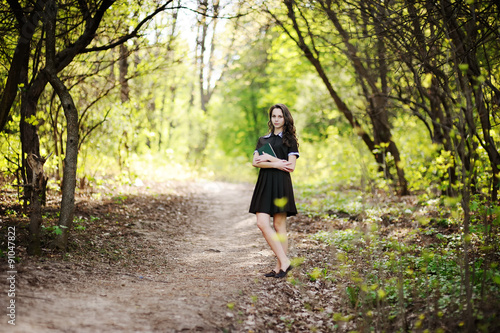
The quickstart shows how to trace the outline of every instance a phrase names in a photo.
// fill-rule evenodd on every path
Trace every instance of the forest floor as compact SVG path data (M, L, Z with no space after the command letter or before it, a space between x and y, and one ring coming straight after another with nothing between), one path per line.
M253 187L249 185L211 182L168 182L128 190L95 200L81 198L77 201L75 230L71 234L69 252L64 256L51 248L50 239L52 235L50 227L45 227L44 255L40 257L28 257L25 250L28 218L18 218L13 213L13 208L2 207L3 222L2 235L8 226L16 226L17 255L22 259L16 266L16 326L7 325L5 315L1 326L12 332L167 332L194 331L212 332L225 331L260 331L267 317L258 317L256 306L257 296L275 288L285 293L292 292L285 279L269 279L262 276L274 266L274 258L256 225L254 215L247 212ZM45 215L47 220L56 222L56 208L50 206L50 200ZM6 293L2 293L2 309L8 301ZM7 272L5 256L2 260L2 271ZM270 313L278 305L270 301ZM285 307L282 314L286 316L290 308ZM275 321L279 321L280 313L276 313Z
M317 267L336 264L336 253L331 247L311 236L321 230L340 230L359 225L356 216L342 215L332 221L300 214L288 219L290 257L294 258L295 267L286 279L266 278L262 275L274 267L274 257L256 225L254 215L247 213L253 185L216 182L171 181L103 190L77 198L74 228L71 234L69 251L64 255L52 248L58 211L54 201L49 200L44 210L43 255L39 257L26 256L28 217L19 213L20 208L15 199L15 193L0 192L0 249L7 248L7 228L16 227L16 256L20 259L16 266L16 326L7 324L8 317L4 315L0 331L13 332L314 332L349 332L360 328L349 314L354 311L345 294L346 288L341 279L317 278L323 274L329 274L326 268L319 272ZM386 235L412 227L410 219L403 216L387 225ZM415 301L415 306L408 309L407 319L416 323L424 305ZM433 327L445 328L439 332L452 332L458 323L442 321ZM8 272L6 253L0 253L0 270ZM0 293L1 308L5 309L11 298L4 292ZM389 327L373 326L374 331L390 331ZM384 316L383 308L375 308Z

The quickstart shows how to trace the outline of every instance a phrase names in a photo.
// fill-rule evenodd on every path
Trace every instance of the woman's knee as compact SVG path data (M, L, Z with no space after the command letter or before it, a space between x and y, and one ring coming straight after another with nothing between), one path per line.
M257 217L257 227L262 231L270 227L270 217L265 214L258 214Z
M257 220L257 227L262 231L263 231L268 228L270 227L269 222L267 222L263 220Z
M286 214L275 214L273 218L273 222L275 229L279 230L283 230L286 231Z

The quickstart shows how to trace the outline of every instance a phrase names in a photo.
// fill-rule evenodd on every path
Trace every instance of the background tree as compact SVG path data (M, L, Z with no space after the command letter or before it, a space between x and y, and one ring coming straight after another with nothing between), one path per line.
M397 147L393 141L386 109L387 101L382 92L387 90L387 69L385 63L385 51L382 40L379 40L378 55L373 55L380 60L371 62L376 67L379 78L372 76L376 73L369 74L366 65L362 64L355 46L351 43L348 35L340 23L332 8L332 2L320 2L320 9L333 24L339 33L338 39L342 41L346 48L345 54L351 62L358 77L359 83L367 101L366 109L371 121L372 136L367 133L363 124L357 118L336 90L323 63L329 61L325 59L326 54L319 51L319 44L325 39L327 45L321 45L321 49L335 43L329 31L328 35L313 30L322 27L326 22L316 15L319 11L308 5L303 6L294 1L284 1L289 24L275 12L267 11L284 30L288 36L294 40L298 47L315 68L329 92L337 107L344 115L354 130L363 140L386 176L390 176L387 162L387 153L391 152L395 162L394 165L397 171L399 182L400 193L404 195L408 194L407 183ZM377 86L377 80L380 80L381 90ZM373 48L371 45L366 45L367 49Z
M74 193L76 182L76 171L78 151L78 114L67 89L62 81L56 75L69 65L78 54L90 51L106 50L121 44L136 36L141 27L157 14L163 11L170 2L160 6L144 19L137 26L131 33L127 32L105 46L98 46L90 50L85 50L94 38L105 13L113 3L113 1L104 1L97 5L90 3L68 4L61 9L68 10L71 14L73 8L78 8L83 20L79 21L80 31L74 27L75 18L71 15L65 16L60 23L60 31L57 35L61 40L60 44L54 40L49 41L45 39L51 37L48 33L45 38L41 34L37 47L33 50L28 48L28 52L33 52L39 58L34 58L34 64L30 72L31 80L27 81L28 68L19 72L25 73L26 77L17 77L13 74L11 86L25 83L23 93L21 97L21 141L23 145L23 156L30 154L40 156L39 149L39 141L36 127L30 119L36 117L36 109L38 101L49 80L60 97L68 125L68 133L65 159L61 209L60 225L63 229L58 244L61 248L66 248L68 233L72 223L74 206ZM43 16L55 37L55 29L49 23L52 17L57 25L57 15L53 12L55 8L52 2L50 7L44 2L45 7L40 6L32 8L36 14L31 15L34 19ZM12 12L18 15L18 21L26 23L26 18L22 16L22 10L19 3L12 1L11 6ZM30 170L23 161L24 168L27 172L23 175L26 185L32 177ZM47 60L52 60L45 64L39 54L45 42ZM30 253L40 253L40 248L34 244L30 249ZM3 113L9 111L11 106L5 105ZM19 39L21 43L26 38L22 34ZM53 48L54 54L51 58L49 48ZM29 230L34 230L41 227L34 225ZM41 215L41 211L35 211L31 214ZM19 28L21 35L26 26ZM36 224L41 218L32 219ZM6 97L10 94L5 94L7 101L13 100ZM61 51L56 52L56 44ZM47 64L52 65L52 68L47 68ZM30 28L34 25L30 22ZM16 61L14 66L18 66ZM16 77L19 81L15 82Z
M485 185L484 180L477 176L469 162L470 157L478 153L478 144L484 149L492 171L490 189L491 197L496 200L498 188L496 170L498 151L491 136L492 124L498 89L495 85L496 59L498 49L494 41L498 34L494 25L485 18L495 16L495 5L491 2L486 2L479 5L474 4L443 2L432 4L425 2L405 1L403 6L377 6L374 2L369 5L377 9L385 19L379 21L390 44L390 48L397 57L396 60L407 70L399 72L404 84L396 85L390 97L403 102L426 126L433 141L441 145L445 151L452 156L450 165L447 169L448 177L443 189L450 195L457 181L455 159L461 159L468 173L475 174L472 184L477 189ZM470 138L467 147L462 147L461 136ZM462 149L470 151L465 153Z
M200 121L201 125L197 129L200 133L199 139L192 142L191 151L197 165L203 165L205 158L206 150L211 132L211 124L209 114L209 105L213 95L218 87L219 83L228 70L230 62L235 53L233 48L236 34L236 30L231 31L229 27L238 26L226 22L232 17L236 22L240 15L240 10L242 2L238 1L234 4L235 16L221 17L225 6L218 0L208 1L202 0L198 1L196 30L197 30L195 58L196 69L198 77L197 85L199 92L201 115ZM223 31L230 36L229 41L224 42L222 37ZM222 18L223 28L220 27Z

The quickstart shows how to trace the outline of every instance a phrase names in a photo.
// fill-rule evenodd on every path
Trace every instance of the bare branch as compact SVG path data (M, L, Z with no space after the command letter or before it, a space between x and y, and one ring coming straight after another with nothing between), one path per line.
M104 46L88 48L83 49L80 54L92 52L103 51L111 49L124 43L131 39L139 36L139 32L144 25L146 24L158 14L168 9L172 9L174 7L168 8L166 7L174 0L170 0L163 5L159 7L152 13L142 20L135 28L132 32L121 37L116 41Z

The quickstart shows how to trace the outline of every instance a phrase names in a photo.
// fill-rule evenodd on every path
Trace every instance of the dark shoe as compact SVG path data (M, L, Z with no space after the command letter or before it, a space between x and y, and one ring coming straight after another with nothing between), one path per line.
M278 278L282 278L286 277L287 273L294 267L291 265L285 270L287 271L284 271L280 269L280 271L273 277Z
M266 277L275 277L277 273L273 270L270 272L263 275Z

